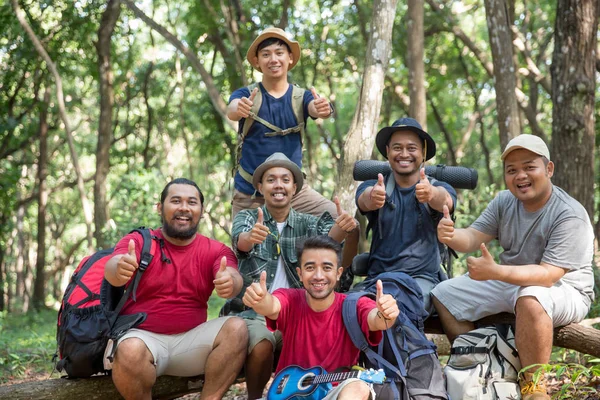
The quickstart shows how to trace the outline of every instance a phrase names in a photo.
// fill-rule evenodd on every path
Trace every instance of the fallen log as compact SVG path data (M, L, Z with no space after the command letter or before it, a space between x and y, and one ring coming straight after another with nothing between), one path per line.
M110 376L97 376L87 379L74 379L56 378L4 386L0 386L0 400L73 400L77 399L96 400L109 400L122 399L113 384ZM202 377L187 378L168 376L160 376L153 388L153 398L163 400L174 399L187 394L201 391L203 383Z
M121 399L109 376L100 376L87 379L71 379L57 378L11 385L0 386L0 400L71 400L83 398L91 400L108 400ZM554 346L563 347L600 358L600 330L580 324L571 324L554 329ZM161 400L175 399L184 395L201 391L203 382L202 377L185 378L181 377L163 376L158 378L153 390L153 398ZM449 354L449 343L446 339L439 319L434 317L428 319L425 323L425 333L440 335L443 345L439 346L440 354ZM476 323L480 325L494 323L514 323L514 314L503 313L484 318Z
M596 357L600 357L600 330L580 324L573 323L565 326L555 328L553 345L591 355ZM511 324L515 322L514 315L509 313L503 313L490 316L477 321L476 325L482 325L496 323L507 323ZM425 325L425 332L429 334L444 334L440 320L434 317L426 320Z

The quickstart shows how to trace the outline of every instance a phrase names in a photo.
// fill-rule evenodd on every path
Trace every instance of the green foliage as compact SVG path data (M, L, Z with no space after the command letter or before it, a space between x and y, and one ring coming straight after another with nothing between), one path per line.
M550 373L560 384L560 389L552 395L552 399L574 399L593 398L587 396L597 394L597 388L600 382L600 359L589 359L586 365L574 363L564 363L533 365L521 371L524 372L531 368L538 368L533 375L533 381L538 382L541 378L543 374Z
M37 313L7 315L6 312L0 314L0 384L31 375L50 373L53 367L51 361L56 348L56 321L57 315L56 311L47 309Z

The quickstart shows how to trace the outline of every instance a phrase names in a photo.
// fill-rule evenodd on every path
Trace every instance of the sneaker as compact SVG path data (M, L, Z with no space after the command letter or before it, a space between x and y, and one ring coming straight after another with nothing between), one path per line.
M542 375L537 382L533 379L533 373L524 373L524 375L519 382L521 389L522 400L550 400L551 398L547 393L545 382L545 379Z

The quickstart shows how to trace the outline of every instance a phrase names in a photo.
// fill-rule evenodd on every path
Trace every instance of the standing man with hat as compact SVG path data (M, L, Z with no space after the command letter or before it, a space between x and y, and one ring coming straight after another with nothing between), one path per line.
M443 274L440 268L441 260L436 233L437 222L443 217L443 206L452 211L456 202L456 191L447 183L428 178L425 174L424 163L435 155L436 147L435 143L429 134L423 130L418 122L411 118L402 118L395 121L392 126L381 129L376 136L376 145L381 154L388 159L391 169L390 175L384 176L380 173L377 180L364 181L357 189L356 202L359 209L366 216L373 231L369 259L368 276L364 284L374 283L378 275L385 272L403 272L414 278L423 292L426 312L432 310L429 294L432 288L441 281Z
M433 290L434 303L448 338L453 341L457 335L474 329L474 322L488 315L504 312L514 313L516 317L515 339L522 367L549 363L552 347L553 327L581 321L586 315L594 298L594 280L592 268L594 233L588 214L581 204L551 182L554 169L547 146L542 139L533 135L523 134L511 139L501 157L504 163L504 177L507 189L500 192L471 226L463 229L455 229L453 221L445 217L437 227L439 240L459 252L481 251L481 256L467 258L468 274L443 282ZM520 383L523 400L548 399L544 378L536 382L532 379L533 368L524 373ZM499 265L484 245L496 238L504 251L499 255Z
M278 288L301 288L302 284L297 274L298 260L295 248L310 236L327 235L341 243L349 232L356 230L356 221L342 209L336 197L335 206L338 217L334 220L328 211L324 211L320 217L298 212L292 208L292 197L301 191L304 184L303 176L299 166L282 153L276 152L255 169L252 186L264 196L265 204L261 207L239 211L233 222L232 233L232 244L239 260L239 270L242 275L244 289L258 281L262 272L266 271L266 288L271 293ZM246 290L242 290L236 299L226 305L230 310L229 315L237 314L246 320L249 333L248 356L246 363L246 379L249 399L261 398L263 390L271 374L273 363L273 353L277 345L277 337L267 329L264 317L245 307L241 300Z
M232 205L233 217L242 209L255 208L265 203L263 199L253 186L253 176L256 168L275 152L283 153L300 168L302 167L302 141L308 116L312 118L326 118L332 115L333 109L326 98L318 96L314 88L306 90L288 83L288 73L300 60L301 52L299 42L289 39L283 29L271 27L264 30L253 42L248 50L246 57L253 68L262 73L262 82L238 89L231 94L227 111L227 117L234 121L240 121L239 127L241 149L238 149L238 167L234 180L235 187ZM299 211L319 216L325 209L335 216L335 205L305 184L298 194L294 195L293 206Z

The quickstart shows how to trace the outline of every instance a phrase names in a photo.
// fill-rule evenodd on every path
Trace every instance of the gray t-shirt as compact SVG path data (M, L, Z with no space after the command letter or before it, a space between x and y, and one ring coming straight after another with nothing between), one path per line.
M578 289L591 304L594 297L593 287L594 281L592 266L594 233L588 214L582 205L557 186L553 186L553 193L545 206L534 212L526 212L522 203L507 190L501 192L491 201L486 209L470 227L484 233L496 237L504 250L500 255L500 263L506 265L516 265L539 264L541 261L568 270L560 281Z

